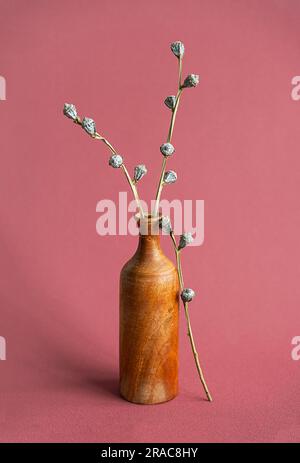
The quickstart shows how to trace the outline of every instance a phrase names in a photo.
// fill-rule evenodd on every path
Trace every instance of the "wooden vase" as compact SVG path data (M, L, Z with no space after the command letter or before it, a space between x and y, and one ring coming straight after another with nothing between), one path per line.
M158 219L147 218L140 221L139 245L134 255L124 266L120 276L120 342L119 346L120 372L120 393L122 397L131 402L142 404L156 404L173 399L178 394L178 325L179 303L179 283L176 269L173 263L164 255L160 246Z

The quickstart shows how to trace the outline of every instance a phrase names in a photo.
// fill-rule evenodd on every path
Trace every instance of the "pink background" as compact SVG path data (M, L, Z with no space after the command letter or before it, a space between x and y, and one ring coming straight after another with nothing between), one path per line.
M299 197L300 173L300 102L291 100L291 78L300 74L300 0L120 1L73 1L0 0L0 72L7 80L7 101L0 101L1 203L0 228L0 335L7 339L7 361L0 361L0 441L98 441L102 442L297 441L300 437L300 363L291 359L291 338L300 334L299 319L300 296ZM174 401L158 406L140 406L127 403L117 396L118 358L118 281L120 268L135 250L135 237L99 237L96 232L96 203L103 198L117 199L118 191L128 189L122 174L107 166L109 153L101 143L95 142L62 115L63 102L74 102L82 115L94 117L98 127L123 155L131 172L136 163L144 162L150 171L139 186L142 197L150 199L156 186L162 159L158 149L166 136L170 114L161 102L177 88L176 60L169 50L170 41L181 39L187 47L183 73L200 73L201 85L183 95L173 139L177 151L168 165L179 173L178 183L164 190L165 198L205 199L205 244L185 251L183 263L186 283L197 291L198 297L191 307L194 330L206 376L215 401L207 404L197 377L181 312L180 395ZM171 255L169 238L163 237L164 250Z

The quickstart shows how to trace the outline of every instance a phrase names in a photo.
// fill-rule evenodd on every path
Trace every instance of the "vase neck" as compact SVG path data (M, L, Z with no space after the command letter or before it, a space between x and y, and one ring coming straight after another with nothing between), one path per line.
M148 253L154 252L157 251L161 252L160 241L160 236L158 235L139 235L139 242L138 249L143 252Z
M160 238L160 234L154 235L141 235L140 233L139 238L139 242L137 252L142 256L154 256L160 254L161 254Z
M157 255L161 254L160 239L158 219L149 218L145 218L140 220L139 226L140 230L139 237L139 242L137 251L141 256L154 257Z

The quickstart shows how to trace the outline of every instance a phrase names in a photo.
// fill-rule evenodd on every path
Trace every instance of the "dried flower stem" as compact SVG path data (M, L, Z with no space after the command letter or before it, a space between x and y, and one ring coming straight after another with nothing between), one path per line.
M181 292L184 288L184 284L182 271L181 264L180 254L180 250L178 250L176 241L173 230L172 232L171 230L170 236L172 240L176 257L177 269L180 285Z
M187 323L188 332L187 334L189 338L195 362L199 377L207 397L208 401L212 402L212 398L205 380L202 369L200 365L199 357L196 349L195 342L193 336L191 324L188 307L188 302L183 302L184 307L185 315ZM179 250L176 241L173 231L171 231L170 236L172 240L176 256L177 268L181 292L184 288L183 278L181 262L181 250Z
M127 169L124 163L125 162L123 162L121 167L129 184L133 194L139 210L142 218L144 218L144 213L139 197L137 189L135 185L135 183L131 178ZM110 150L113 154L117 154L116 150L113 147L110 142L103 137L97 133L96 134L96 138L102 141Z
M168 135L167 142L171 142L176 116L180 100L181 95L183 90L183 88L179 88L179 89L176 96L176 101L172 114Z
M116 150L113 147L110 142L103 137L99 134L96 131L96 135L95 138L101 140L110 150L113 154L117 154Z
M178 88L179 89L181 88L182 78L182 55L179 59L179 73Z
M133 180L132 180L124 163L123 163L121 167L129 184L133 194L139 210L142 218L144 217L144 213L135 184ZM109 141L103 137L103 136L96 132L94 138L103 142L109 149L113 154L117 154L117 152ZM77 118L78 119L74 122L80 125L82 125L81 119Z
M201 382L206 394L207 398L209 402L212 402L212 398L206 383L200 364L198 355L193 337L191 325L188 308L188 302L185 302L184 305L185 314L187 322L188 330L188 335L190 339L190 343L192 348L193 353L197 369Z
M121 167L123 170L127 180L131 188L135 199L139 209L140 210L141 218L144 218L144 213L138 194L137 189L134 182L132 180L124 163L123 163Z
M155 217L157 216L158 212L160 198L163 186L163 180L166 167L167 157L164 156L163 159L162 168L160 177L157 191L156 195L155 204L153 215Z
M183 89L181 85L182 65L182 56L178 60L178 65L179 69L178 74L179 74L178 83L178 88L175 105L173 109L167 139L167 143L170 143L172 139L173 131L176 117L180 99ZM163 160L162 165L161 173L157 190L155 201L155 205L153 215L157 216L158 212L160 199L163 186L163 180L165 172L166 167L167 157L164 156Z

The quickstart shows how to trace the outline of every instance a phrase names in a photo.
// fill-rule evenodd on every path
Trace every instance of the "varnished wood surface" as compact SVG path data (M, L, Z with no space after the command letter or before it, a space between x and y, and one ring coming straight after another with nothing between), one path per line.
M178 299L179 287L177 273L175 266L163 253L160 247L160 235L140 236L138 249L132 259L122 268L120 280L120 394L129 401L144 404L153 404L167 401L175 397L178 391L178 318L179 304Z

